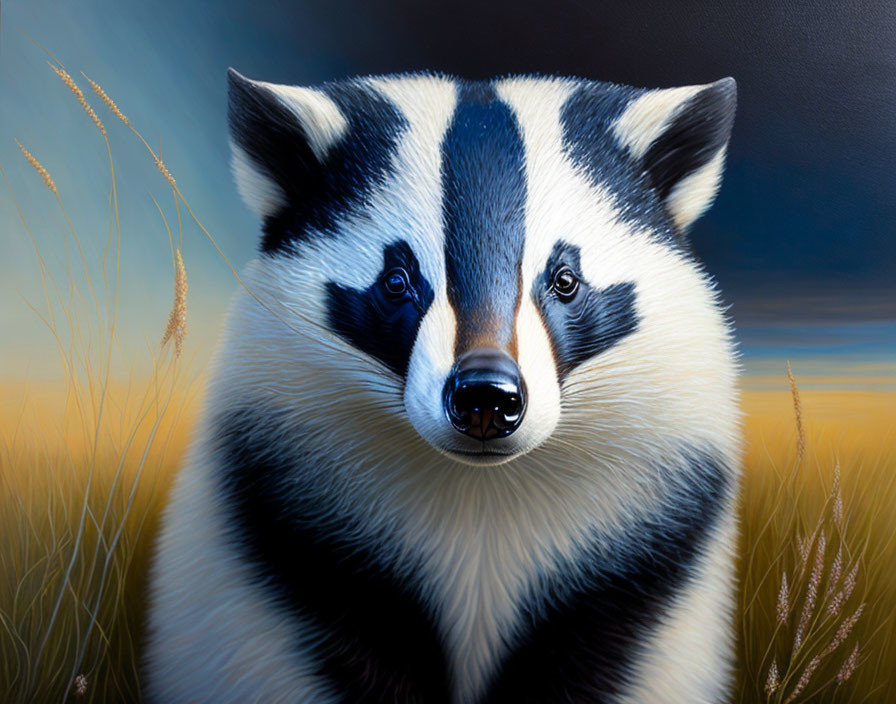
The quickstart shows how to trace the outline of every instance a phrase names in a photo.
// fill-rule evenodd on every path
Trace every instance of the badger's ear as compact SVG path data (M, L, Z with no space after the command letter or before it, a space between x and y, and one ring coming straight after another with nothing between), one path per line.
M648 91L633 100L612 126L617 139L637 161L663 203L668 215L680 232L685 231L712 203L719 186L736 106L736 83L731 77L706 85Z
M323 92L307 88L277 85L249 80L230 67L228 71L229 95L228 113L233 157L233 170L239 192L250 208L263 218L273 217L292 200L308 190L307 186L321 177L322 164L330 148L343 137L348 127L347 120L335 103Z

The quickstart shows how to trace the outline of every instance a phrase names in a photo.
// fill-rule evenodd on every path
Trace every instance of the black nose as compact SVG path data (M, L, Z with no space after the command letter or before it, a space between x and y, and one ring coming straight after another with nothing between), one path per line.
M525 389L517 364L506 352L490 348L479 348L466 353L459 358L446 382L444 390L444 404L448 418L457 430L477 439L484 440L509 436L519 427L525 413Z

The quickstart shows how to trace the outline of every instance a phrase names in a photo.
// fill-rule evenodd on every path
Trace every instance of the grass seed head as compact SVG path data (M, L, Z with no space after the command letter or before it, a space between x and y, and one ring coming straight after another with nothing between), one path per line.
M854 672L858 664L858 660L860 652L858 643L856 644L853 650L844 662L836 677L838 687L848 680Z
M850 617L844 620L839 627L827 648L823 651L822 655L827 655L831 653L845 641L856 624L861 617L865 607L864 601Z
M789 704L794 701L810 682L812 676L821 663L821 656L815 656L808 664L804 670L794 689L784 704Z
M828 579L828 586L825 597L827 599L834 593L838 585L842 575L843 563L843 549L842 544L838 548L837 554L832 564Z
M789 360L787 366L787 373L793 402L798 435L797 458L797 465L801 463L806 448L805 433L803 422L802 406L798 388L791 368Z
M800 559L801 571L807 565L811 547L811 538L807 536L797 535L797 546Z
M780 685L779 673L778 669L777 660L773 659L769 669L765 685L765 691L767 696L771 697Z
M832 488L833 506L833 516L836 525L842 532L843 526L843 503L841 481L839 460L835 465L834 472L834 480Z
M57 187L54 181L48 172L26 148L16 139L17 144L27 160L42 178L46 186L56 195L58 195Z
M130 124L127 117L123 115L115 103L103 89L100 85L82 73L85 78L90 84L95 93L112 112L117 117L126 125Z
M823 574L826 543L825 534L823 530L817 539L815 560L808 584L803 608L795 636L793 650L795 654L802 644L804 635L815 607L819 588Z
M73 687L74 685L74 696L79 699L83 698L86 694L88 685L88 681L85 675L79 674L74 680Z
M50 66L75 96L82 107L87 114L104 135L106 135L106 129L97 114L86 100L82 90L77 85L72 78L64 68L59 68L51 63Z
M837 616L851 595L857 581L858 562L856 562L850 572L844 580L843 586L832 598L828 604L827 609L828 616Z
M173 188L176 188L176 182L175 180L162 161L158 156L154 156L155 163L159 171L163 175Z
M175 353L177 357L181 356L185 336L187 331L187 302L186 302L188 287L187 277L180 249L177 249L175 259L175 297L173 306L168 319L165 331L160 345L164 346L173 337L175 344Z
M789 611L789 590L786 571L782 575L780 590L778 594L776 609L777 622L779 625L783 625L787 619Z

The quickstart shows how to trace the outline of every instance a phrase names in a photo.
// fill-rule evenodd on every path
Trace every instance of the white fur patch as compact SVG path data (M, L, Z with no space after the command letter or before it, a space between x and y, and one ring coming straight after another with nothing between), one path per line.
M244 150L231 140L232 161L231 165L238 191L245 202L253 212L262 218L272 215L286 204L286 197L281 187L272 179L261 172Z
M293 112L306 133L309 145L318 160L324 159L330 147L344 136L348 128L348 122L336 104L323 92L309 88L260 82L257 84L267 89L276 95L284 106Z
M734 611L735 585L733 571L736 530L733 504L723 514L724 525L711 535L705 553L698 559L692 580L670 605L657 631L643 643L632 690L619 699L619 704L712 704L729 700L733 684L734 644Z
M722 147L708 163L689 174L675 185L665 200L666 207L676 226L681 231L686 230L711 204L719 188L725 159L726 147Z
M409 419L419 434L434 446L445 446L456 431L448 424L441 404L433 404L432 399L441 397L443 387L455 361L456 316L448 300L446 291L443 285L438 291L435 298L421 324L409 364L403 396Z
M612 128L617 139L623 146L627 147L634 158L641 159L653 143L665 130L676 115L678 109L682 104L707 87L709 84L649 91L632 102L614 124Z

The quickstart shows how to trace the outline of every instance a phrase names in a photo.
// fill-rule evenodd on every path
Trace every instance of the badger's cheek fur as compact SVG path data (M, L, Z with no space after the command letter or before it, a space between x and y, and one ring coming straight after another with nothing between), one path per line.
M442 404L442 392L445 381L454 362L453 350L456 331L456 322L444 291L440 290L427 314L422 320L408 366L404 392L404 403L410 421L419 434L437 450L447 447L454 431L445 415Z
M521 444L525 440L526 452L534 450L549 438L559 422L561 410L560 386L557 376L557 370L548 334L542 319L530 297L524 296L517 316L518 362L527 386L528 396L526 415L519 431Z

